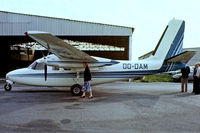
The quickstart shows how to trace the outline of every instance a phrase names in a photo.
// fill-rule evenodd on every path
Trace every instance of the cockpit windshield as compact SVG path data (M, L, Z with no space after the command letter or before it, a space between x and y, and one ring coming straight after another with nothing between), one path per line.
M35 62L32 63L28 68L35 70L44 70L45 63L44 65L44 63L40 63L35 61Z

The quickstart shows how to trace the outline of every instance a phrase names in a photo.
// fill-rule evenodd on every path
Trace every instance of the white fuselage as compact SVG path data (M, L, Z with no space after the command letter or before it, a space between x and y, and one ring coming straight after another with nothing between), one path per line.
M16 83L31 85L42 86L72 86L72 85L77 83L81 85L83 85L83 74L84 68L78 69L74 69L66 70L62 68L61 68L57 70L53 70L54 67L48 66L47 76L47 80L45 82L45 79L44 70L33 69L29 67L27 68L18 69L10 72L6 75L6 79ZM115 81L128 79L156 73L156 69L157 70L161 67L162 63L163 62L158 62L154 61L152 64L152 62L144 61L133 62L129 61L121 61L117 64L114 64L114 65L90 68L90 70L92 74L92 84L98 84Z

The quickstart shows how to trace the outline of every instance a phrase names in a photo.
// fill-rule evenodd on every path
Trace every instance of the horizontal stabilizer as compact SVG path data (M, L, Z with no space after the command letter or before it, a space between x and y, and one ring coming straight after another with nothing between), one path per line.
M166 59L165 61L170 62L181 62L186 63L195 55L195 51L186 51L170 58Z

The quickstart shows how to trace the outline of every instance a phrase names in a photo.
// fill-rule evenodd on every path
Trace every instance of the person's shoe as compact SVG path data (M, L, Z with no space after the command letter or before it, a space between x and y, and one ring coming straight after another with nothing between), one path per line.
M85 98L85 96L81 96L80 98Z
M91 99L94 97L92 96L87 97L90 99Z

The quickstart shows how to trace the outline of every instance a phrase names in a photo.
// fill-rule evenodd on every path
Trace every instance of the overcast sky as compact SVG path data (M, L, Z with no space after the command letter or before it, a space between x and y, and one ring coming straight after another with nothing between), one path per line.
M110 24L132 27L136 28L133 34L133 59L154 49L165 27L171 19L175 18L185 20L186 24L185 31L184 43L183 48L192 47L200 47L200 7L200 0L0 0L1 5L0 8L1 11L8 11L21 13L38 15L56 17L78 20Z

